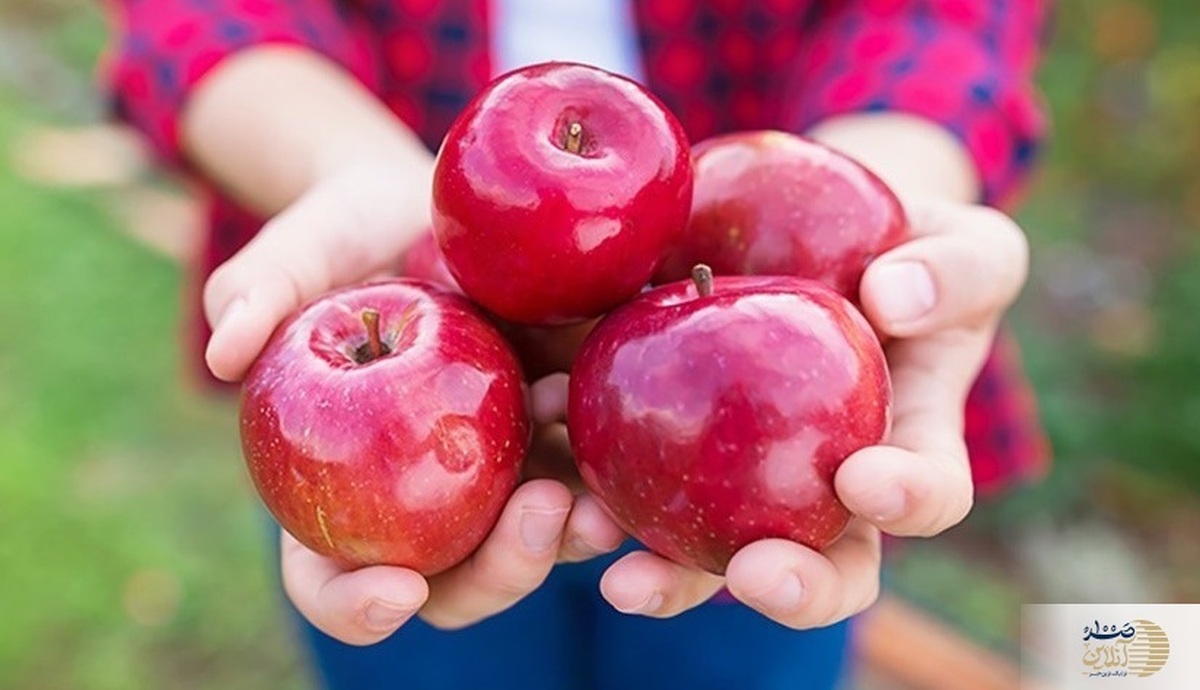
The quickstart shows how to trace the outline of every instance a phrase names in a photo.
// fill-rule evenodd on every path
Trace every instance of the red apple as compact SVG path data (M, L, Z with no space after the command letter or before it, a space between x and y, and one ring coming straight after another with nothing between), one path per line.
M449 270L434 237L431 229L427 229L418 236L401 256L398 268L399 276L426 281L461 294L461 290Z
M577 323L549 326L528 326L495 319L495 324L509 343L521 364L528 381L534 381L553 372L569 372L572 361L585 336L596 323L595 319ZM420 235L403 254L399 263L399 274L404 277L426 281L461 294L461 290L447 267L431 230Z
M471 299L506 320L531 325L551 325L593 318L635 295L650 280L666 248L685 227L692 191L692 168L684 131L663 104L637 83L592 67L568 63L548 63L523 68L498 79L476 97L450 128L437 158L433 182L433 230L453 276Z
M319 298L285 321L276 331L245 379L241 409L242 444L249 472L261 498L280 524L306 546L348 567L382 564L405 566L430 576L466 558L490 531L516 485L531 433L519 365L498 332L462 297L419 282L398 280L338 290Z
M835 150L795 135L772 130L730 134L706 140L694 146L695 188L688 228L668 255L656 277L658 284L684 279L696 263L709 264L717 275L790 275L822 281L857 304L862 272L873 258L908 239L908 226L901 203L881 180L857 162Z
M786 538L819 550L838 538L850 516L835 494L832 477L845 458L860 448L882 442L889 425L891 390L883 353L867 321L847 300L818 282L790 277L716 277L710 275L649 290L606 316L588 337L576 359L569 390L568 422L571 444L583 480L621 526L649 548L677 562L721 574L737 549L762 538Z

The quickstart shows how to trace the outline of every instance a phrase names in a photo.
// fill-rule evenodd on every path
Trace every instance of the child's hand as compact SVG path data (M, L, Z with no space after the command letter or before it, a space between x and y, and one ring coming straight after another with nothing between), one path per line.
M462 627L504 610L538 587L557 560L582 560L617 548L624 536L589 497L575 498L564 484L544 478L523 483L510 499L494 531L467 561L428 580L406 568L380 566L345 572L329 560L305 548L286 533L282 535L282 575L286 591L300 612L324 632L351 645L379 642L416 613L439 627ZM216 376L231 381L242 377L277 325L289 314L319 293L388 272L411 239L428 223L428 175L385 165L361 165L319 183L271 221L249 245L212 275L205 289L205 309L214 331L207 350L207 362ZM542 385L531 386L534 412L546 408Z
M395 267L403 250L429 222L429 195L432 160L427 168L400 167L382 163L357 165L316 184L296 201L265 224L254 240L212 274L204 289L204 309L213 332L206 351L207 365L217 377L231 382L241 379L279 323L309 300L329 290L386 274Z
M876 259L861 282L864 308L873 325L893 339L886 348L894 387L894 422L888 445L866 448L848 458L834 478L839 497L856 516L844 537L821 553L784 540L766 540L746 546L731 561L724 579L682 567L646 551L629 554L607 569L600 586L605 597L616 609L660 617L671 616L703 602L724 584L734 596L778 622L797 629L829 625L867 608L878 596L881 563L879 530L901 536L932 536L962 521L972 506L973 488L963 436L965 398L987 355L1000 317L1017 295L1025 280L1028 260L1024 234L1009 218L989 208L950 202L918 202L908 206L916 238Z
M348 644L372 644L385 638L416 614L438 628L461 628L505 610L541 585L555 563L584 560L616 548L625 537L587 494L573 500L570 491L561 483L543 478L523 483L511 498L493 531L475 553L460 565L427 580L412 570L382 565L345 572L328 559L309 550L284 531L282 535L282 568L285 590L297 609L320 630Z
M282 569L284 588L297 609L320 630L349 644L371 644L384 639L415 614L438 628L461 628L503 611L540 586L556 562L579 562L616 549L625 537L589 494L574 497L563 483L548 479L534 479L521 484L509 501L492 533L466 561L427 580L410 569L380 566L344 571L331 560L307 549L286 532L282 532ZM549 423L554 419L541 419L536 410L555 409L557 392L541 393L545 386L532 386L536 423Z

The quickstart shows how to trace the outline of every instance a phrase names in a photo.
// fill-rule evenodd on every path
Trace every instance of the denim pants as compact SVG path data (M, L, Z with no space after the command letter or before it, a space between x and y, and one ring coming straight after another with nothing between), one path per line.
M292 611L324 687L334 690L642 690L831 690L847 683L850 623L809 631L794 631L773 622L748 607L720 597L666 621L618 613L602 599L598 587L599 577L619 553L583 563L558 565L543 586L508 611L458 631L440 631L415 618L385 641L369 647L351 647L322 634Z

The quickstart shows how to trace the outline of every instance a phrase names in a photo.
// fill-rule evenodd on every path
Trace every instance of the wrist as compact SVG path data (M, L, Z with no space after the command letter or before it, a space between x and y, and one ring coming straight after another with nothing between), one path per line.
M389 240L378 245L382 252L398 255L430 227L431 219L433 157L422 149L419 156L382 155L344 160L324 170L312 188L313 194L333 193L341 199L340 203L355 225L365 224Z
M349 73L319 54L295 46L254 46L224 61L203 78L190 93L181 115L182 150L195 167L232 198L267 218L292 204L300 195L323 181L360 167L393 165L415 179L421 178L433 159L415 135Z
M856 159L886 182L901 199L930 198L968 203L978 202L981 190L980 176L967 149L951 132L934 122L904 113L863 113L836 116L820 122L808 131L809 136Z

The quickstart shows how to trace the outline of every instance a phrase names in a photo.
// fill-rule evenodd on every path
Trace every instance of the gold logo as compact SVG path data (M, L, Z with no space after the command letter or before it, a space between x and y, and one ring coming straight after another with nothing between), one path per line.
M1166 633L1161 627L1149 620L1137 619L1122 624L1101 624L1098 620L1092 625L1084 627L1082 664L1085 668L1084 674L1091 677L1148 677L1162 669L1167 662L1170 650L1169 640Z

